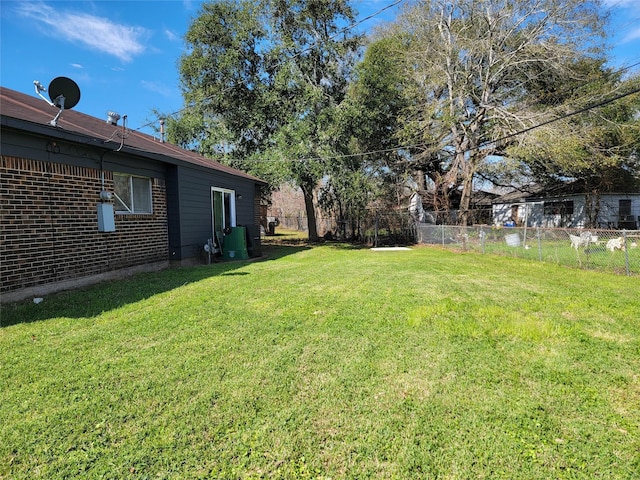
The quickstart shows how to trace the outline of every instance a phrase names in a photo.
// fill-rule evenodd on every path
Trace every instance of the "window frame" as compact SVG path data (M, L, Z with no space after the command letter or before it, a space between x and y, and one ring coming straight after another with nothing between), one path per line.
M113 172L115 205L114 208L116 214L125 215L149 215L153 214L153 202L152 179L149 177L119 172ZM135 200L136 195L134 189L134 178L145 180L148 187L148 210L140 210L136 209ZM116 176L123 177L127 177L129 188L129 206L116 191ZM121 209L121 206L124 206L125 210Z

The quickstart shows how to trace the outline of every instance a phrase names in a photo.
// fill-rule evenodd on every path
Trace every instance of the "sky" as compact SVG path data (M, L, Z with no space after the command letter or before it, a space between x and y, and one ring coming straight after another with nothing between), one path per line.
M193 18L197 17L201 0L148 0L40 1L0 0L0 85L35 96L34 79L46 87L56 77L69 77L77 83L82 94L75 110L106 120L106 112L110 110L127 116L127 127L154 135L150 124L158 124L153 113L154 109L166 114L179 111L183 105L179 84L179 57L185 50L184 36ZM624 67L640 62L640 0L603 0L612 17L609 32L613 67ZM395 0L357 0L352 2L362 19L379 11ZM394 7L360 24L357 28L366 31L383 21L392 19L399 7Z

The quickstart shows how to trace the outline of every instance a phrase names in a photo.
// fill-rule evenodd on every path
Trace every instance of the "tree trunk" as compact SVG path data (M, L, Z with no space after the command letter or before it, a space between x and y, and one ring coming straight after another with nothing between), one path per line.
M319 240L317 230L317 225L313 192L314 194L314 187L307 185L302 185L301 188L303 193L306 213L307 215L308 227L308 231L309 241L313 242L317 242Z
M465 226L469 225L470 207L471 198L473 185L473 176L470 172L466 172L463 181L463 188L461 193L460 208L460 218L459 223Z
M600 195L599 191L595 190L585 195L585 212L587 220L585 227L590 228L598 228L598 221L600 213Z
M460 217L460 224L467 226L471 217L470 209L473 192L473 181L476 169L476 165L479 160L472 154L469 158L465 159L463 171L463 178L460 205L461 216Z

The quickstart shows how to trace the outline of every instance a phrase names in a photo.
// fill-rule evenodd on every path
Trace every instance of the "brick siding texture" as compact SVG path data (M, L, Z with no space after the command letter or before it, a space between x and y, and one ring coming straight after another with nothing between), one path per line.
M98 232L97 206L102 188L100 170L89 168L3 156L0 159L0 292L8 292L34 286L117 270L123 268L168 260L168 240L165 180L152 179L153 213L146 215L115 215L116 232ZM104 171L105 189L113 192L113 173Z

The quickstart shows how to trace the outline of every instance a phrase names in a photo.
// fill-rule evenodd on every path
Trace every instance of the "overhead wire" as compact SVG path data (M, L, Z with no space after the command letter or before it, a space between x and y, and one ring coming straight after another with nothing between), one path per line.
M520 130L493 140L488 140L473 148L467 150L466 152L472 151L516 137L542 127L600 107L634 94L640 92L639 88L587 106ZM401 151L406 151L421 147L438 145L424 142L418 144L402 145L371 151L340 155L302 158L288 160L297 162L343 159ZM329 41L357 26L375 17L399 4L405 0L396 0L377 11L341 29L326 39L319 40L302 50L288 57L287 60L293 59L311 50L324 42ZM615 75L620 74L640 64L640 60L608 73ZM165 115L161 118L172 117L197 106L192 104L183 107L171 113ZM541 71L539 74L522 82L517 86L523 86L545 73ZM143 125L134 130L138 131L154 124L156 119ZM212 99L221 93L218 93L202 98L199 103ZM580 86L570 88L580 88L600 79L591 80ZM257 161L266 161L262 159L243 160L246 161L255 162ZM224 90L223 94L236 86L231 86ZM616 5L609 6L608 10L612 10ZM287 161L287 159L279 159L279 161Z
M493 140L488 140L473 148L466 149L465 153L484 148L490 145L499 143L524 134L547 125L552 124L601 107L640 92L640 88L636 88L629 91L569 112L557 117L544 121ZM408 151L417 148L426 146L437 146L437 143L418 143L420 144L399 145L385 149L349 154L331 156L313 157L309 157L298 159L292 159L288 161L310 161L333 160L345 158L351 158L378 154L402 151Z
M476 147L465 150L466 153L512 138L542 127L600 107L636 93L640 90L633 90L633 91L625 93L603 101L595 103L560 116L534 125L493 140L489 140L482 143ZM424 147L425 145L433 147L439 145L436 143L420 143L422 144L402 145L379 150L348 154L320 157L309 157L305 159L293 159L290 161L308 161L331 160L343 158L349 158L386 153L390 153L396 151L407 151L415 148ZM620 75L626 71L640 65L640 60L634 63L620 67L616 70L605 72L597 78L592 79L582 85L568 87L558 92L554 92L555 95L561 95L567 93L572 90L583 88L594 82L601 80L607 75L614 76ZM518 84L515 88L522 87L545 73L544 71Z
M379 15L385 11L399 4L405 0L397 0L383 7L377 11L355 22L340 30L326 39L316 41L311 45L287 58L290 59L297 57L316 47L321 43L331 40L343 33ZM173 117L184 111L197 107L197 105L187 105L171 113L164 115L163 118ZM226 93L236 86L231 86L221 92L205 97L198 102L200 103L212 99L216 96ZM134 130L137 131L155 124L157 119L144 124ZM519 84L518 86L523 86L527 83L544 74L544 72L540 72L539 74ZM640 64L640 61L629 66L623 67L618 72L622 72ZM608 7L607 11L611 11L618 4L615 4Z
M609 104L626 97L640 92L640 88L636 88L632 90L615 96L611 98L573 111L556 118L550 119L527 128L517 131L494 140L489 140L479 145L476 149L482 148L493 144L497 144L504 141L542 127L571 117ZM468 150L472 151L473 149Z
M490 145L499 143L524 134L547 125L596 109L636 93L640 93L640 87L624 93L570 112L523 129L517 131L494 140L488 140L475 147L466 149L463 153L467 153L484 148ZM437 146L437 143L423 143L399 145L393 147L349 154L344 154L329 156L308 157L293 159L278 159L278 161L302 162L335 160L360 157L379 154L390 153L401 151L409 151L418 148L428 146ZM264 162L267 160L261 159L246 159L241 162Z
M338 36L375 17L379 15L385 11L399 4L405 0L396 0L392 3L387 5L375 12L355 22L340 30L334 34L330 36L325 40L319 40L308 47L293 55L288 59L294 58L297 56L301 55L314 48L323 42L333 40Z

